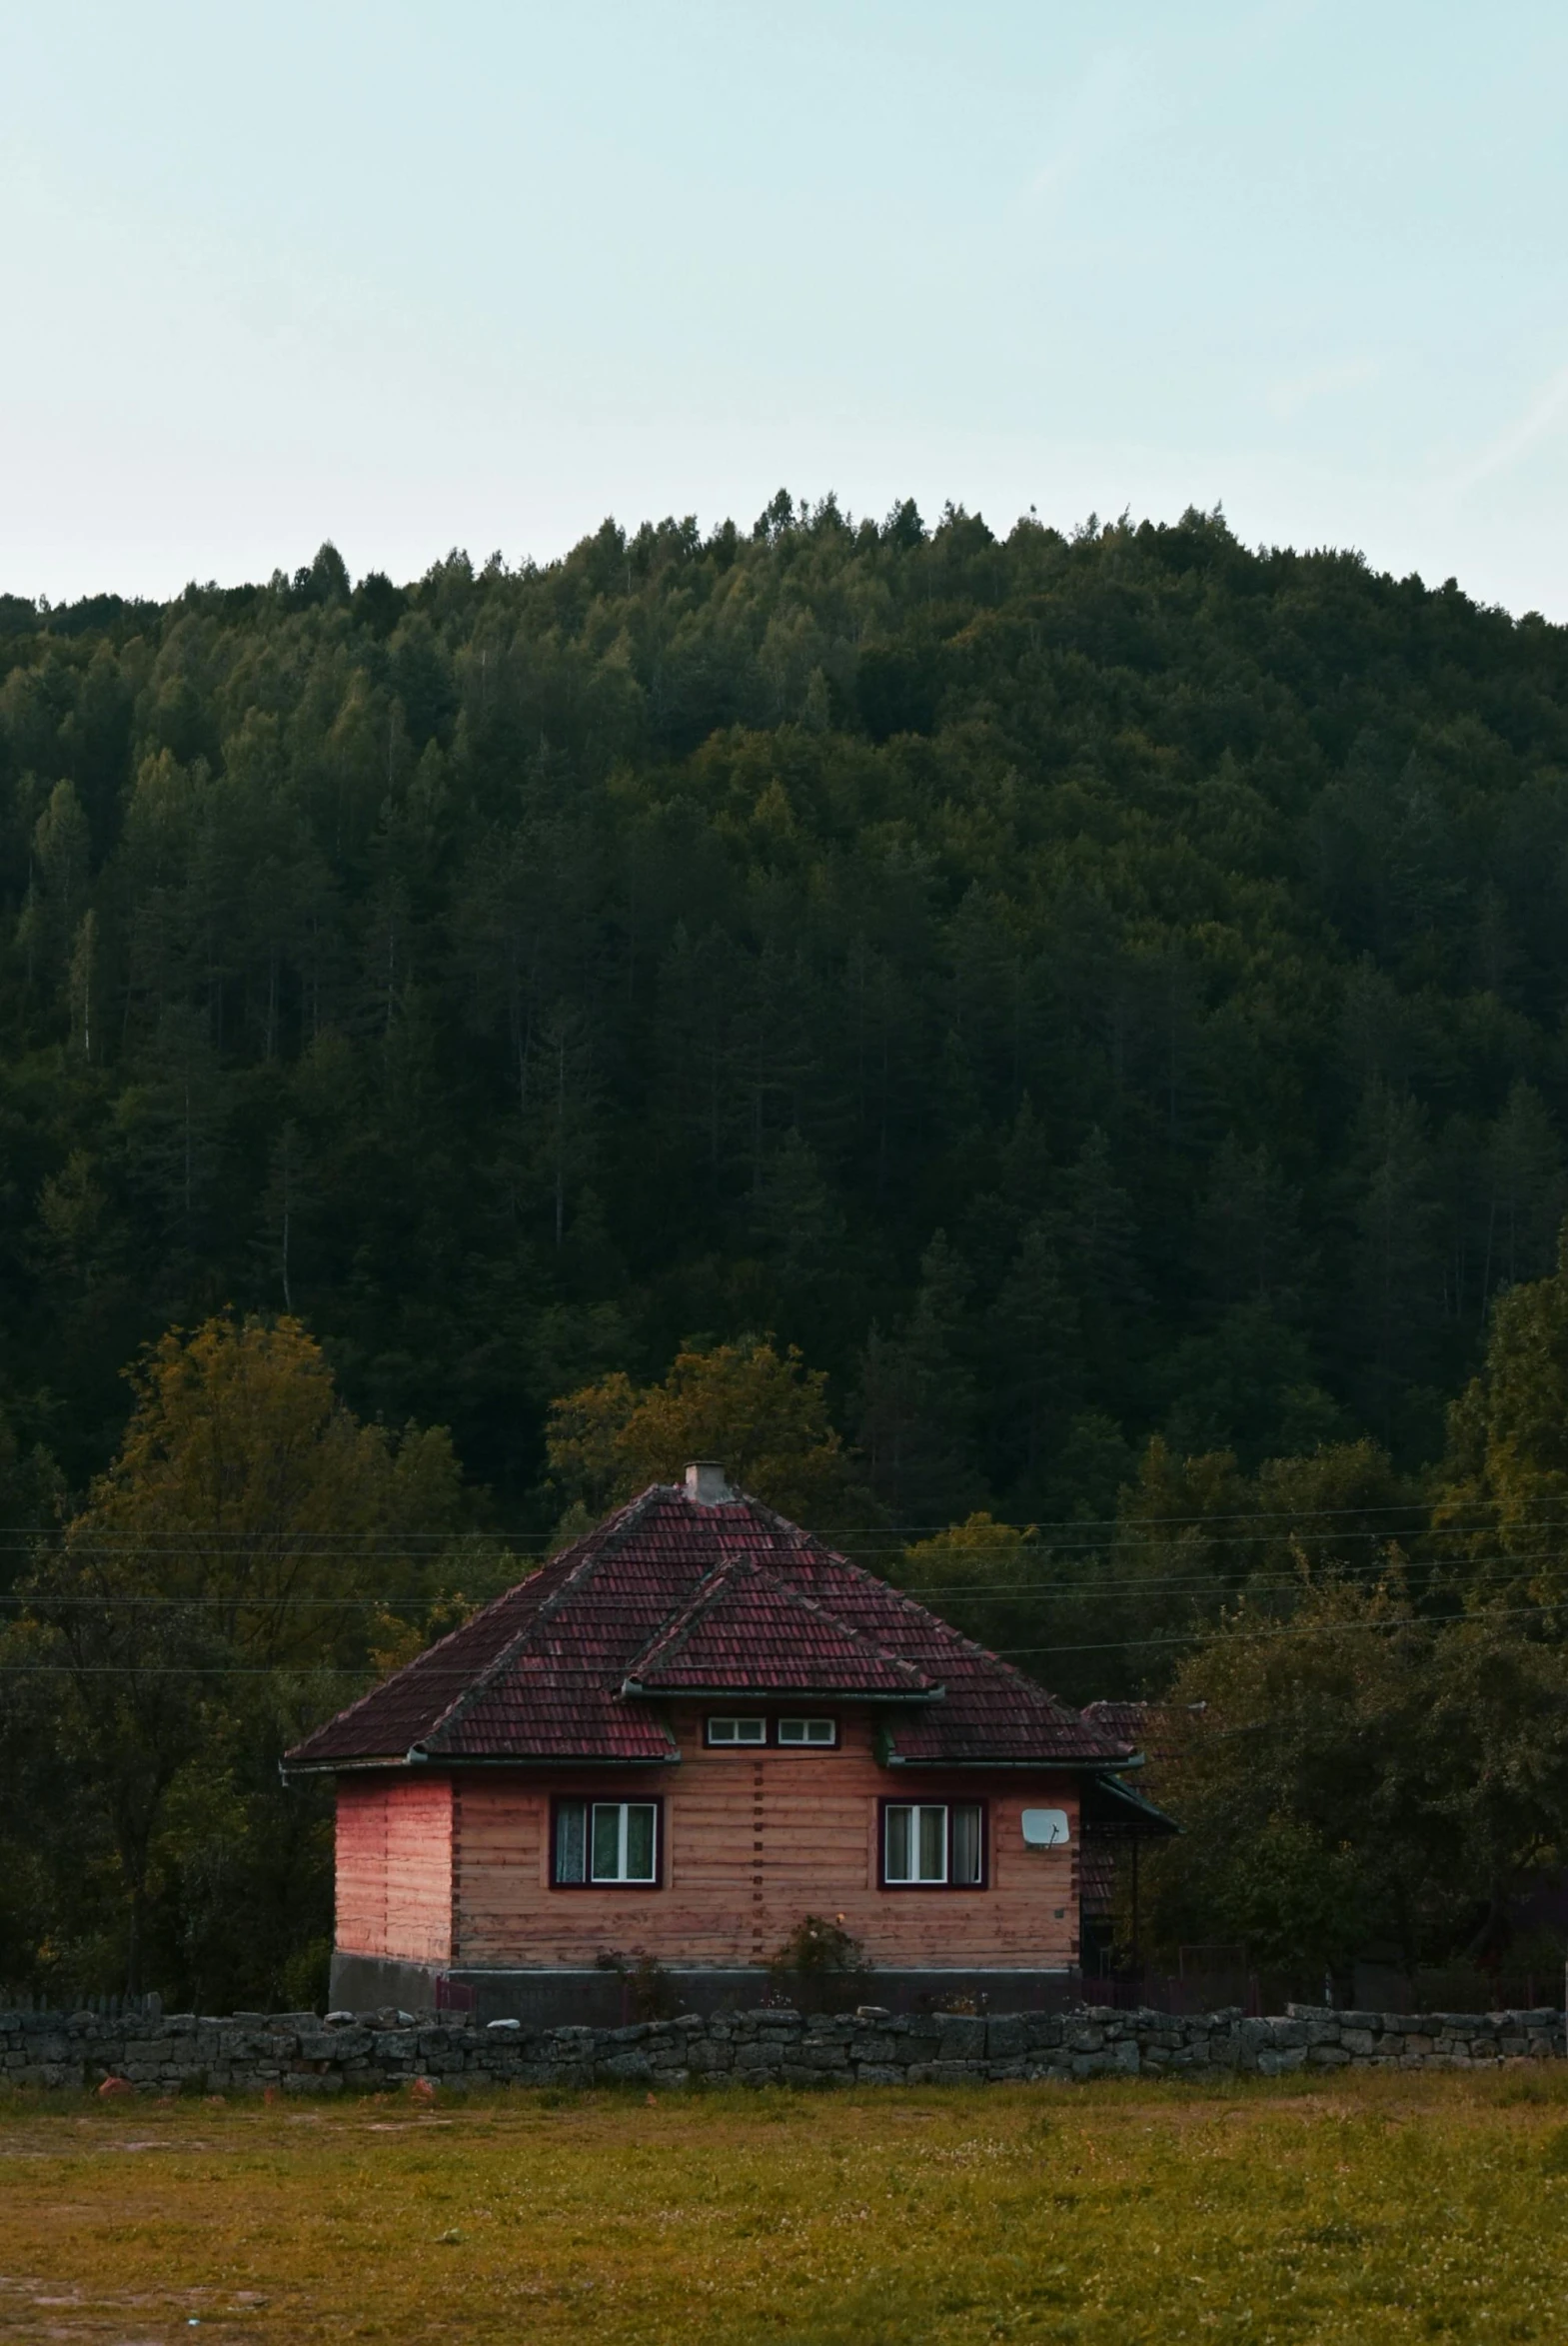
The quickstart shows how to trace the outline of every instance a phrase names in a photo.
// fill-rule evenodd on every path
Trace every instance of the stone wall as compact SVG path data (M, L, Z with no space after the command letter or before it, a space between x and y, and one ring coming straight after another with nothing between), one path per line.
M1392 2015L1291 2006L1278 2018L1245 2018L1237 2011L1183 2017L1089 2007L1065 2014L895 2016L863 2005L850 2015L811 2018L778 2007L708 2018L692 2016L615 2028L531 2030L519 2024L400 2012L240 2014L225 2017L0 2013L0 2077L13 2087L93 2088L113 2076L148 2094L278 2091L304 2095L395 2090L423 2077L451 2090L510 2083L575 2087L613 2083L664 2086L906 2084L1333 2070L1348 2067L1470 2067L1565 2055L1563 2015L1551 2009L1481 2014Z

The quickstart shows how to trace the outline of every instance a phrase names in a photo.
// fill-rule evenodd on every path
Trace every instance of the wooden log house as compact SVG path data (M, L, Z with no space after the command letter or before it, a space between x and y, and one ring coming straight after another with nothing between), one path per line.
M657 1963L681 2009L756 2003L777 1952L809 1914L843 1927L874 1965L874 1999L895 2008L983 1997L994 2010L1053 2004L1075 1991L1080 1959L1080 1845L1096 1819L1157 1833L1172 1828L1122 1780L1133 1750L892 1587L755 1500L731 1490L720 1467L699 1461L680 1486L655 1485L301 1743L285 1765L337 1777L336 1934L331 1993L339 2006L459 2006L489 2018L598 2022L625 2016L619 1972Z

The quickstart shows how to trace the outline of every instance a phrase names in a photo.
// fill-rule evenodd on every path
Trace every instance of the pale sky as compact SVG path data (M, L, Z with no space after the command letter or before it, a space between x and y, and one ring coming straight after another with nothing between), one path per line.
M1094 511L1160 518L1219 502L1245 541L1359 546L1373 564L1568 619L1568 9L1513 0L570 0L377 1L9 2L0 23L0 591L65 599L103 589L168 596L193 577L229 583L299 566L331 535L353 570L414 577L451 547L548 559L613 513L629 526L670 513L750 523L778 485L877 515L908 494L932 517L949 497L1003 530L1027 507L1065 529Z

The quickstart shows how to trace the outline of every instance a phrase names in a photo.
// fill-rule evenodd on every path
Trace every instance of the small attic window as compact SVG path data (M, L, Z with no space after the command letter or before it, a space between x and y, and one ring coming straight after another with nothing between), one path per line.
M708 1717L706 1724L706 1738L709 1746L765 1745L768 1739L767 1722L764 1716L722 1715Z
M776 1724L778 1741L781 1746L834 1747L837 1740L836 1722L832 1717L814 1716L781 1716Z

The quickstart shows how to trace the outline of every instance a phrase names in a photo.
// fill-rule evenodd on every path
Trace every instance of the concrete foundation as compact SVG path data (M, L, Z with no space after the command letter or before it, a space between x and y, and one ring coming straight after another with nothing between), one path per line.
M647 1998L644 1984L609 1969L441 1967L335 1951L331 1971L330 2000L334 2008L357 2010L397 2007L413 2012L447 2009L471 2014L479 2024L513 2018L533 2027L617 2027L649 2015L637 2006ZM1060 2012L1076 2004L1082 1990L1078 1973L1064 1970L877 1970L849 1987L849 2001L871 2000L891 2012L909 2015L957 2007L983 2012ZM782 1987L764 1967L704 1968L663 1969L657 1979L660 2000L669 2010L711 2016L753 2009Z

